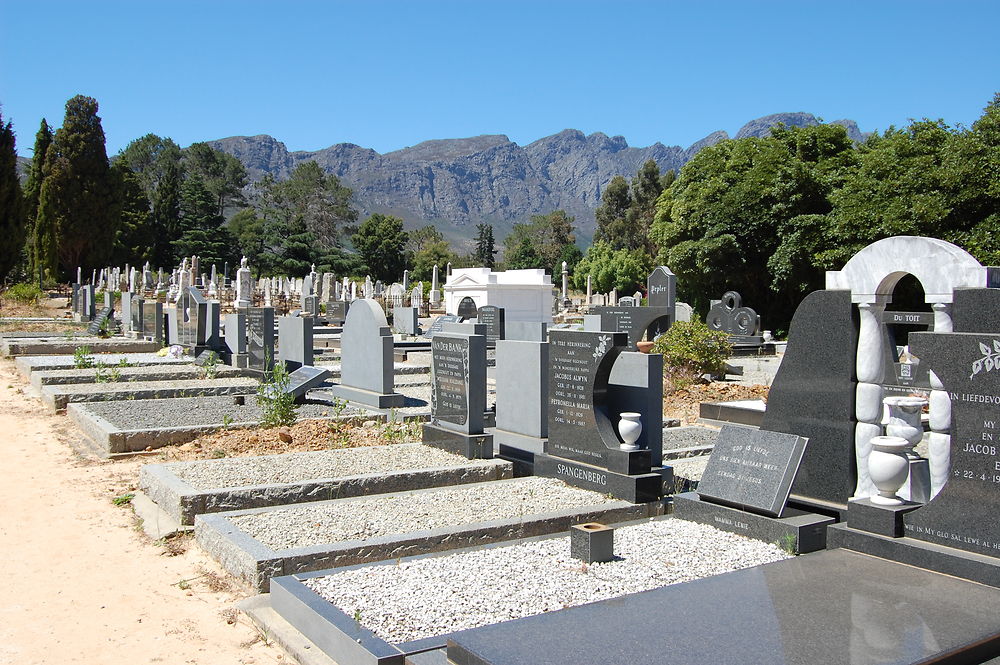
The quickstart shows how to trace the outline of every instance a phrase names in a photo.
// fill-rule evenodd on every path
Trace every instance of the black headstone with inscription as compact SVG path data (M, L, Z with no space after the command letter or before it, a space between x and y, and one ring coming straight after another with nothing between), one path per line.
M112 320L113 308L111 307L103 307L93 319L87 329L87 334L92 335L98 335L102 330L102 328L110 332L110 328Z
M951 475L941 491L925 505L904 516L905 536L992 557L1000 557L1000 411L1000 334L918 332L909 336L910 350L940 381L951 400L952 417L951 440Z
M253 307L246 309L247 339L248 368L262 373L269 371L273 368L275 355L274 342L274 309L270 307Z
M667 307L672 313L676 303L676 276L665 266L657 266L647 279L647 305L651 307Z
M331 300L326 304L326 319L333 324L342 325L346 318L350 303L345 301Z
M636 343L645 339L654 339L668 330L671 324L671 311L665 307L646 307L627 306L623 307L598 307L594 310L601 318L601 330L605 331L626 333L628 337L628 350L636 350Z
M143 318L143 305L146 299L136 296L131 298L130 307L130 330L138 334L142 334L143 326L142 322Z
M493 458L493 436L484 433L486 398L486 338L480 334L466 334L455 332L442 332L435 335L431 342L432 361L431 422L422 426L422 439L423 443L472 458Z
M458 305L456 314L462 319L465 320L476 318L478 309L474 300L471 297L467 296L462 298Z
M698 494L705 499L774 517L781 517L807 441L797 435L763 431L739 426L724 426L720 432L697 489Z
M434 319L428 329L423 336L426 337L432 337L436 334L442 332L444 325L448 323L461 323L461 317L456 315L443 315Z
M493 345L499 340L505 339L505 309L492 305L485 305L482 307L478 308L477 317L478 323L486 325L486 333L487 343Z

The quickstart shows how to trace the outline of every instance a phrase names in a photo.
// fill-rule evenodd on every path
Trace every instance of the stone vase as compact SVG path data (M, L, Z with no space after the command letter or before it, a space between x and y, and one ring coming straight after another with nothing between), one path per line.
M920 442L923 436L923 427L921 421L922 408L928 404L928 400L916 397L895 396L886 398L882 401L888 409L888 417L886 427L886 435L894 437L901 437L907 441L910 448Z
M620 414L620 420L618 424L619 434L623 441L620 445L620 449L625 450L637 450L638 446L636 443L642 431L641 414L636 412L624 412Z
M872 450L868 458L868 468L870 477L873 483L878 490L878 494L871 497L872 503L889 506L901 505L903 501L897 494L907 478L909 470L909 461L905 453L912 445L906 439L896 436L876 436L871 439Z

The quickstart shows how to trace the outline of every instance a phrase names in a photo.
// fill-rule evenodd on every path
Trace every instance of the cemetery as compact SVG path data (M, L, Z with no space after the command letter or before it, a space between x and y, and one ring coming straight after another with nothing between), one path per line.
M541 270L452 269L424 297L423 286L315 272L299 277L254 279L246 258L234 273L201 277L196 256L145 281L111 266L70 287L69 310L87 331L0 333L0 349L24 399L37 400L72 432L67 438L80 457L132 470L130 498L139 528L161 540L186 539L245 594L240 610L299 662L513 665L543 662L646 662L655 654L682 653L679 662L808 662L979 663L1000 657L1000 464L994 439L1000 399L1000 268L984 266L956 245L930 238L902 236L878 240L857 253L798 304L784 340L776 340L733 285L698 315L677 299L677 275L658 265L636 295L575 294ZM676 339L709 339L727 354L708 365L680 365Z

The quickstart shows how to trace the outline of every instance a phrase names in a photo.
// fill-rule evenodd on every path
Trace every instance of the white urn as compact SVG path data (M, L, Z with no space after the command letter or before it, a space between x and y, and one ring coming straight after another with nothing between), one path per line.
M618 427L619 434L623 442L619 445L621 450L636 450L639 448L636 443L642 431L641 414L637 412L622 412L620 416Z
M906 481L909 470L909 461L905 452L913 445L905 439L897 436L876 436L871 439L872 450L868 459L869 474L873 483L878 490L878 494L871 497L871 503L882 505L900 505L904 502L898 495L898 491Z
M910 447L919 443L923 436L923 427L921 421L922 410L928 403L927 399L916 397L895 396L886 397L883 401L888 410L888 416L886 424L886 432L888 436L900 437L906 440Z

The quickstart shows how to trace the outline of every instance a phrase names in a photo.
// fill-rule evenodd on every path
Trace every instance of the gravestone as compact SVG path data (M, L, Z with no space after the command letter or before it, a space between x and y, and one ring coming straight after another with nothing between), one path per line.
M393 330L400 334L413 336L420 334L418 319L418 309L415 307L395 307L392 309L393 315Z
M535 322L511 321L504 324L504 339L509 340L526 341L543 342L547 341L548 325L544 322Z
M106 306L100 310L91 322L87 329L87 335L98 335L104 327L110 333L113 322L113 308Z
M422 336L431 338L436 334L442 331L445 324L457 323L461 323L461 317L457 315L443 315L434 319L428 329Z
M330 323L336 325L342 325L346 319L350 304L349 302L337 300L339 301L331 301L327 303L327 318Z
M133 329L132 325L133 321L133 301L134 295L130 292L126 291L121 293L120 317L122 324L123 332L131 332Z
M314 350L313 327L314 320L310 317L288 316L279 316L278 321L278 357L283 361L290 372L300 367L313 365Z
M742 300L740 294L734 291L724 293L721 300L712 300L710 309L706 317L706 322L710 329L727 333L730 337L730 342L735 346L760 346L764 344L764 340L760 335L760 317L752 308L742 306Z
M549 370L549 346L543 334L541 338L532 341L514 340L499 340L496 344L496 427L493 431L494 441L498 444L500 455L533 464L535 455L544 452L544 446L548 433L547 411Z
M557 477L569 483L638 503L657 500L663 494L663 482L660 474L652 471L650 449L621 450L616 425L619 414L611 412L608 401L609 379L615 362L627 343L627 337L624 333L551 330L549 334L548 415L548 440L543 453L535 455L535 473L542 476Z
M478 323L486 325L486 337L488 345L495 345L498 340L505 339L505 312L504 308L491 305L485 305L477 310L477 319Z
M336 397L378 408L395 408L405 405L405 396L394 392L393 337L380 304L372 299L361 299L352 303L343 327L341 338L341 383L330 388L329 392Z
M317 319L320 317L320 306L319 297L315 295L307 295L302 298L303 304L303 315Z
M330 374L329 370L312 366L302 366L291 372L288 377L289 382L282 392L291 395L296 403L300 403L304 401L309 391L320 386ZM263 395L269 399L277 387L269 384L263 391Z
M80 285L77 283L73 283L71 289L72 287L71 304L71 311L77 314L81 313L80 300Z
M163 303L155 301L151 302L147 301L143 301L141 305L142 312L141 325L141 334L143 338L152 340L162 344L164 341L164 312Z
M630 296L624 296L618 299L618 307L634 307L640 304L634 297Z
M270 307L251 307L244 310L246 314L246 339L247 367L260 373L268 372L273 368L275 357L274 330L274 309Z
M190 286L181 291L175 306L177 321L177 339L176 343L187 348L196 349L206 345L208 320L208 302L196 287Z
M673 312L676 300L676 276L665 266L657 266L647 278L647 305L651 307L664 307Z
M224 330L224 341L228 356L227 363L235 367L247 367L248 359L247 354L248 350L247 333L247 313L243 312L230 313L226 315Z
M143 329L143 306L146 299L139 297L131 298L130 306L131 312L129 329L136 337L141 337Z
M702 498L756 512L773 517L781 517L796 473L806 445L806 440L795 435L761 431L750 428L727 425L722 428L696 491Z
M483 432L486 401L486 341L484 335L441 332L433 337L431 343L432 362L431 369L431 422L422 426L422 441L426 444L448 450L471 459L493 458L493 436Z
M473 319L477 317L477 307L473 298L466 296L461 299L458 305L456 315L464 320Z
M627 333L628 339L628 350L636 350L638 341L654 339L668 330L672 321L672 312L668 308L662 307L618 306L614 307L595 307L596 314L585 317L586 327L590 329L592 317L599 317L599 329L603 331Z

